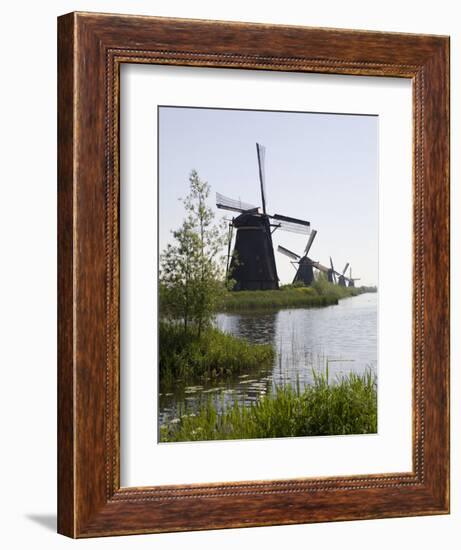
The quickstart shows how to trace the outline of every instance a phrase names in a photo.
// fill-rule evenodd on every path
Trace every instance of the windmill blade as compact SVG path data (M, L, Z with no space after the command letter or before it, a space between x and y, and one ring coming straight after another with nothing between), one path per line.
M318 262L312 262L312 266L320 271L324 273L328 273L330 270L331 269L323 265Z
M299 260L300 258L300 256L296 254L284 247L280 245L279 245L277 250L281 253L293 260Z
M228 279L229 269L229 265L231 258L231 248L233 232L233 223L231 222L229 223L228 242L228 250L227 254L226 271L226 282Z
M278 228L287 231L295 233L308 235L311 232L310 227L310 222L308 221L277 214L268 216L277 222L272 225Z
M343 277L344 276L347 269L349 265L349 261L344 268L342 272Z
M266 214L266 208L265 175L265 147L258 143L256 143L257 155L258 160L259 176L261 192L263 213Z
M352 270L350 267L349 275L348 279L351 281L357 281L361 279L359 278L353 278L352 274Z
M219 193L216 193L216 206L221 209L239 212L241 213L249 211L258 211L258 207L255 206L248 203L245 203L239 200L230 198L223 195Z
M334 268L333 261L331 257L330 258L330 263L332 274L332 278L334 283L335 282L336 284L337 280L336 275L338 275Z
M312 230L308 241L306 247L304 251L304 256L307 256L309 252L313 242L317 233L317 231L316 230Z

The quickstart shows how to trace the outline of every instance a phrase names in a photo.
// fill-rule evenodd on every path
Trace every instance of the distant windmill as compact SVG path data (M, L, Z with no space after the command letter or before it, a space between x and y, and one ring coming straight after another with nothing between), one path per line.
M295 276L293 280L293 284L300 282L304 283L304 285L309 286L314 282L314 274L313 267L317 267L317 262L315 262L308 257L309 252L317 233L316 229L312 231L304 251L304 255L300 256L284 247L279 245L278 247L278 251L291 259L293 264L298 264Z
M357 281L361 279L359 278L352 278L352 269L350 268L348 283L348 286L351 287L355 287L355 281Z
M357 278L352 278L352 271L350 268L350 276L348 277L345 275L346 271L349 266L348 262L341 273L340 273L335 270L332 258L330 256L330 266L329 268L323 265L318 262L313 262L313 267L326 274L329 282L336 284L340 286L346 286L353 287L355 286L354 282L361 279Z
M318 270L326 275L328 282L335 284L337 283L337 276L341 276L340 275L334 268L333 261L331 257L330 258L330 267L320 264L320 262L312 262L313 267L314 267Z
M347 286L347 283L346 283L348 280L346 276L345 275L346 271L349 266L349 262L348 264L347 262L341 274L339 274L338 283L339 286Z
M216 193L216 206L221 209L239 212L240 215L232 219L229 230L228 256L230 263L227 270L235 281L234 290L263 290L279 288L272 238L272 233L278 229L304 234L310 234L310 222L278 214L268 214L266 210L265 175L264 165L265 149L263 145L256 144L262 205L262 214L257 207ZM230 253L233 228L237 229L234 248L232 255Z

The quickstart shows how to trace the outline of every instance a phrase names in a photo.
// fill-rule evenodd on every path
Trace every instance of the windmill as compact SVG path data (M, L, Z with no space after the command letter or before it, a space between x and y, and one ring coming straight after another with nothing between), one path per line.
M351 267L349 273L349 277L345 276L346 271L349 266L348 262L341 273L340 273L335 270L332 258L330 256L330 267L326 267L318 262L312 262L313 267L326 274L328 281L332 283L337 284L340 286L344 286L355 287L355 281L360 280L359 278L352 278L352 272Z
M350 267L348 282L348 286L351 287L355 287L355 281L357 281L361 279L359 278L353 278L352 275L352 270Z
M265 147L256 143L262 207L262 213L259 207L230 198L218 193L216 195L216 204L217 208L240 213L230 221L228 248L228 263L227 272L235 281L234 290L263 290L279 288L272 238L272 233L277 229L304 234L310 234L310 222L303 220L279 214L268 214L266 209L265 172L264 165ZM234 227L236 231L234 250L230 253L233 231Z
M319 262L313 262L312 260L312 266L316 268L319 271L325 274L327 278L328 282L335 284L337 283L337 278L340 274L334 269L333 261L331 257L330 258L330 267L323 265Z
M304 255L300 256L284 247L279 245L278 247L278 251L291 259L293 265L298 263L295 276L293 280L293 284L300 282L304 283L304 285L309 286L314 282L314 274L313 267L317 267L317 262L315 262L308 257L309 252L317 233L316 229L312 231L304 251Z
M338 282L337 282L339 286L347 286L346 281L347 283L348 279L345 275L346 271L349 266L349 262L348 264L347 262L341 274L339 274Z

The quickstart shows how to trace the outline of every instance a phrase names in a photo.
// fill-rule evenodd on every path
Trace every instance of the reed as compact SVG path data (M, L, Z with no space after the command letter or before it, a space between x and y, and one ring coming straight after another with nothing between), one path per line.
M248 407L240 407L237 401L220 415L211 400L194 415L185 415L160 428L160 440L164 442L244 439L310 436L368 434L377 432L377 377L370 369L362 375L352 373L329 381L328 369L323 373L314 372L314 383L300 390L299 384L280 387Z
M206 378L217 379L232 375L249 372L255 369L263 367L269 367L273 364L275 353L272 345L258 344L252 344L245 340L223 332L215 328L210 327L203 331L200 336L191 331L185 332L182 325L163 321L159 325L159 361L160 383L162 388L169 387L180 382L186 382Z

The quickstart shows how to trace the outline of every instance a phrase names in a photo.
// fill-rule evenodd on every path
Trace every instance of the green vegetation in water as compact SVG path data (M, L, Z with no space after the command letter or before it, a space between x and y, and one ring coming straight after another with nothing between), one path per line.
M367 371L361 376L353 373L341 377L330 383L327 370L325 374L314 373L314 383L300 391L299 384L294 387L290 385L278 388L272 393L262 397L258 402L247 407L240 407L237 402L220 415L211 400L194 415L185 415L160 428L160 442L167 442L243 439L307 436L363 434L377 433L377 379L374 373Z
M253 344L229 334L224 333L215 328L208 327L198 335L196 331L185 331L182 325L169 322L159 322L159 360L160 382L163 387L168 387L178 382L178 380L186 381L197 380L204 377L217 379L236 374L245 373L257 368L270 367L273 363L275 355L273 347L267 344Z
M224 294L221 301L218 305L218 310L223 311L233 311L267 309L273 308L310 307L322 307L330 305L336 305L339 299L356 296L365 292L376 292L376 287L345 287L333 284L321 278L314 282L312 286L307 287L302 285L284 285L278 290L244 291L229 291Z

